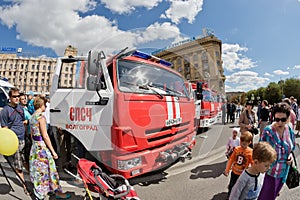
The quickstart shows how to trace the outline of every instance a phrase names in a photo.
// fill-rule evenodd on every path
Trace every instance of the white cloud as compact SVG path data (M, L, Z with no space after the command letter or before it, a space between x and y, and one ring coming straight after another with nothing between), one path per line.
M114 12L121 14L128 13L129 13L135 10L136 7L146 7L147 9L151 9L156 6L163 1L161 0L148 0L144 1L138 0L100 0L105 6L107 8Z
M192 24L195 19L195 18L200 11L202 11L203 1L204 0L167 0L172 3L171 4L170 8L166 10L164 14L161 15L161 18L167 18L171 19L172 22L176 24L180 23L180 22L182 18L186 18L188 21L188 23Z
M243 52L247 52L248 50L248 48L244 47L242 47L238 44L228 44L224 43L223 45L222 43L222 57L224 70L225 69L229 71L232 71L236 69L244 70L256 67L256 63L254 62L249 58L243 55Z
M159 39L163 40L171 38L176 38L180 35L180 31L178 27L173 25L171 25L171 23L166 22L161 24L157 23L155 23L147 27L140 35L141 36L138 40L138 42L148 42L153 40L154 39Z
M155 23L143 29L136 29L127 31L123 31L119 29L115 21L111 21L102 16L96 15L88 15L81 17L78 12L85 14L89 11L93 10L96 6L95 1L89 0L53 0L49 1L45 0L24 0L9 7L0 7L0 19L2 23L10 28L15 26L18 33L17 38L32 45L53 49L59 56L63 55L65 49L68 45L72 45L78 48L78 54L85 54L91 49L97 49L104 50L107 54L127 47L132 48L144 43L160 39L177 39L180 34L178 27L169 23ZM135 1L126 1L133 5ZM148 5L145 2L139 4Z
M226 77L226 85L230 86L231 87L226 87L226 92L235 91L248 91L254 89L265 86L270 80L269 78L259 77L259 75L257 72L249 71L240 71L227 76Z
M264 75L265 76L269 77L273 77L275 76L271 74L266 72Z
M276 75L289 75L289 72L280 70L276 70L272 72Z
M294 69L299 69L300 67L300 65L296 65L295 64ZM299 1L300 1L300 0L299 0Z

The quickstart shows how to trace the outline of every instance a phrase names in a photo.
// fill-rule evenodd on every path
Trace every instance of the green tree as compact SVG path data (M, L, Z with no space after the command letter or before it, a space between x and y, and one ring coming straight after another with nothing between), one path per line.
M300 81L299 79L291 78L289 79L288 79L284 82L283 87L283 91L284 95L288 98L291 96L293 96L297 99L300 100Z
M281 101L281 90L279 85L274 82L271 82L267 87L264 95L264 99L265 99L270 103L268 104L272 104L277 103Z

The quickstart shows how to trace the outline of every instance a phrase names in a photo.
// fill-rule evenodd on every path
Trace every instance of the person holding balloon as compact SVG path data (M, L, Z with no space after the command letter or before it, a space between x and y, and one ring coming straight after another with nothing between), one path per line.
M29 195L31 194L27 191L26 186L24 180L23 168L25 163L24 154L23 150L25 146L25 127L23 121L24 123L25 118L23 108L19 103L19 99L20 95L19 90L18 88L11 88L9 92L9 96L10 102L5 106L1 112L1 118L0 116L1 124L2 128L6 128L10 129L15 133L18 138L18 148L15 154L11 156L13 159L14 163L14 167L17 174L22 180L22 184L24 189L24 194Z
M58 156L53 147L50 139L47 133L46 122L45 116L43 114L46 108L46 98L41 96L37 96L34 101L34 105L35 111L29 121L30 129L31 136L33 141L30 153L29 163L30 169L30 178L34 186L34 194L37 199L44 199L48 193L55 193L57 199L67 199L71 197L71 195L62 192L61 186L59 182L59 176L56 167L54 159L58 159Z

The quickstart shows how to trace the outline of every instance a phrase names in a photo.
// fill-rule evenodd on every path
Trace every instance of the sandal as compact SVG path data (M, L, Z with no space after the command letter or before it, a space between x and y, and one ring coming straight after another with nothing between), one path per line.
M66 196L64 197L57 195L54 197L57 199L68 199L72 196L70 194L66 194Z

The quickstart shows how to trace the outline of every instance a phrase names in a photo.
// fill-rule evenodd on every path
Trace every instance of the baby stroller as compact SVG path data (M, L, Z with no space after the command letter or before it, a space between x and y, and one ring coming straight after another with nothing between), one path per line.
M80 178L76 175L72 174L75 178L81 179L88 194L90 199L93 199L90 193L90 191L94 192L99 193L100 200L141 200L137 196L137 194L126 178L120 175L115 174L111 175L104 173L100 167L95 164L97 163L81 158L83 159L78 159L77 169L79 174ZM65 170L70 174L70 171Z

